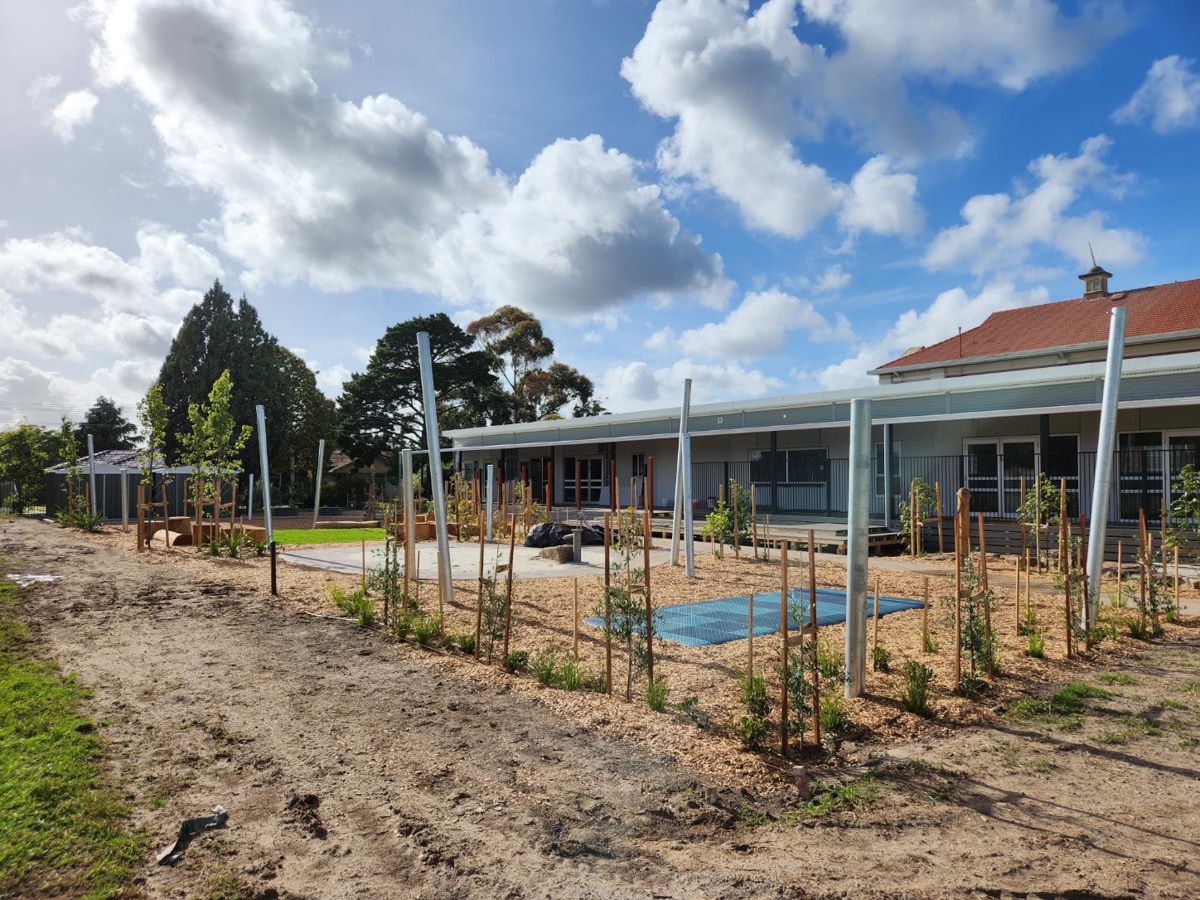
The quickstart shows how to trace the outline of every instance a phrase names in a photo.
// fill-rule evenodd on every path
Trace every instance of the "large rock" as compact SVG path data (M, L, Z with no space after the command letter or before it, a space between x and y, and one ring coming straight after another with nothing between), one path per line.
M573 547L569 545L559 545L543 548L540 552L540 557L556 563L570 563L574 561L574 554Z
M559 523L542 523L531 528L524 542L524 547L541 548L573 544L575 530L581 531L582 543L587 546L600 546L604 543L603 529L593 526L575 526Z

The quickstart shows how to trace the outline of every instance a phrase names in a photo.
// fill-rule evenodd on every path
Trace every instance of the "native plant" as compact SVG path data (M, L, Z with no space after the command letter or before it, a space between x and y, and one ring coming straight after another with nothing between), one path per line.
M353 591L348 592L339 585L334 584L330 587L329 598L333 605L342 612L355 619L361 627L368 627L373 624L375 616L375 609L374 602L361 588Z
M1195 535L1200 529L1200 467L1188 463L1180 469L1177 479L1171 485L1172 500L1169 509L1170 516L1167 525L1167 541L1169 546L1179 549L1182 554L1185 549L1185 538L1188 533Z
M604 591L594 614L603 619L607 638L623 646L626 659L626 701L631 702L634 679L647 670L648 663L646 582L644 568L636 564L642 557L643 543L642 517L631 507L618 511L614 548L616 558L610 562L609 587ZM649 623L652 629L661 617L656 604L650 607Z
M723 498L719 500L713 510L706 516L703 535L712 537L716 548L722 547L727 544L732 545L736 542L739 546L746 543L749 539L751 523L751 507L749 491L732 478L728 481L728 502Z
M468 539L479 534L481 524L477 513L473 482L465 478L461 472L455 472L451 480L449 502L449 520L456 523L458 540Z
M1062 506L1063 494L1060 487L1044 472L1040 472L1035 483L1026 493L1017 510L1018 520L1030 533L1030 544L1037 545L1033 535L1043 528L1059 524L1060 512ZM1048 563L1049 553L1049 541L1044 541L1043 547Z
M879 645L875 645L872 649L872 667L874 671L881 672L886 672L890 671L891 654L887 649Z
M982 674L995 675L999 673L999 663L996 638L990 629L990 617L995 605L995 598L992 590L984 588L982 578L971 556L967 556L963 561L962 578L961 619L962 624L960 649L968 657L969 669L963 673L958 688L961 693L970 694L978 693L983 687ZM945 599L953 611L956 600L951 596Z
M901 684L900 699L904 709L926 718L932 714L929 702L930 698L930 685L934 677L933 669L916 660L907 660L902 671L903 676Z
M923 527L926 520L935 518L938 514L936 492L934 487L920 477L915 477L911 483L909 496L901 501L899 511L901 521L905 523L906 533L904 541L908 544L910 554L914 556L924 556L924 549L921 537Z
M760 750L769 732L770 701L768 696L765 676L751 671L744 674L737 682L742 704L746 712L740 717L734 720L731 727L744 749L752 751Z

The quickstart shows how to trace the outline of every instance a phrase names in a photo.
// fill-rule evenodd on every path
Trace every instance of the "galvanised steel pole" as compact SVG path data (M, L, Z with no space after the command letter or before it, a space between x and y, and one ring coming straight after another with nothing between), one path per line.
M320 439L318 451L318 464L316 472L316 480L313 515L313 528L316 528L319 514L322 479L324 456L326 443L325 439Z
M844 692L847 698L861 696L865 687L866 607L868 583L868 527L871 474L871 400L854 398L851 402L850 421L850 444L847 540L846 635L845 654L847 679Z
M255 477L253 473L249 473L247 513L247 521L253 520L254 496L254 483Z
M1103 561L1115 445L1119 392L1126 324L1126 308L1118 306L1112 309L1097 447L1097 458L1091 510L1092 526L1088 544L1087 564L1088 594L1084 609L1083 627L1090 629L1098 623Z
M683 448L686 425L690 409L691 379L684 379L683 398L681 407L680 424L677 446L677 470L675 488L673 524L672 530L671 565L675 568L679 563L680 531L680 520L683 503Z
M682 425L683 431L682 456L683 476L683 525L685 572L688 577L695 577L695 551L692 482L692 463L690 429L690 391L689 393L689 404L684 408Z
M486 540L490 542L492 540L493 526L493 514L495 479L495 468L494 464L489 464L486 469L487 475L486 504L487 504L486 517Z
M453 588L444 487L441 475L441 452L436 409L436 396L433 378L432 357L428 332L418 332L417 338L429 465L431 494L434 507L438 555L440 597L443 609L452 603Z
M277 593L276 562L276 547L273 530L272 508L271 503L265 413L263 405L257 405L256 410L259 444L260 465L264 499L264 509L265 523L270 551L271 579L271 592L273 596Z

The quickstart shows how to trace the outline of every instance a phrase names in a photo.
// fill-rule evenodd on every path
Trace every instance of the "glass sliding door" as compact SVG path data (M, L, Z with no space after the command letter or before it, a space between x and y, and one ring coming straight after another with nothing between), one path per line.
M1000 512L1000 463L998 451L998 442L994 440L974 440L966 442L964 464L964 482L971 495L970 507L972 512L995 513Z
M1008 515L1015 516L1022 502L1021 487L1023 479L1027 491L1032 488L1036 479L1037 465L1037 442L1031 439L1006 439L1001 442L1001 462L1003 493L1000 511Z
M1168 454L1167 467L1168 483L1166 489L1169 503L1173 503L1180 495L1176 485L1181 471L1185 466L1200 467L1200 432L1176 432L1165 434L1165 446Z
M1144 510L1147 520L1158 521L1164 485L1162 432L1120 433L1118 440L1118 515L1120 520L1133 523L1139 521L1139 512Z

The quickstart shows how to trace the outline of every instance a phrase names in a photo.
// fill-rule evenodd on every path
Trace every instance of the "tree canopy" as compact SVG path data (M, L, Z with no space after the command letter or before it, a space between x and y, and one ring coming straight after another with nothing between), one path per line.
M286 410L283 422L288 459L280 460L280 465L305 472L316 469L318 444L321 439L334 440L338 414L334 402L325 396L317 386L315 374L299 356L285 348L280 348L280 363L286 386L285 390Z
M495 423L529 422L560 417L563 408L572 403L571 414L576 417L602 414L604 410L594 398L595 387L588 377L572 367L553 360L555 349L553 341L546 336L539 320L529 313L514 306L506 305L470 323L466 331L478 341L501 385L500 396L492 401L491 421Z
M444 429L480 424L488 418L501 393L487 353L473 348L474 339L442 312L428 316L416 317L389 327L376 345L365 372L352 375L338 401L341 448L360 464L369 464L383 451L401 444L424 446L425 428L416 335L422 331L429 332L440 427Z
M12 481L16 486L16 495L10 499L11 509L17 513L23 512L37 500L43 490L45 481L44 469L50 461L47 446L54 438L54 434L27 423L21 423L17 428L0 433L0 481Z
M288 383L284 370L282 351L276 339L264 330L256 310L244 296L236 304L217 280L199 303L189 311L171 345L158 378L167 415L165 450L168 461L176 459L180 451L179 435L189 433L188 404L206 399L213 384L227 370L237 389L231 400L230 412L235 424L253 426L256 420L255 405L264 405L268 423L268 452L273 466L282 464L288 437ZM257 447L250 443L239 452L239 467L243 472L258 471Z
M74 433L76 442L86 450L87 434L93 434L94 451L117 450L129 450L135 447L136 426L124 417L122 408L118 407L112 399L100 395Z

